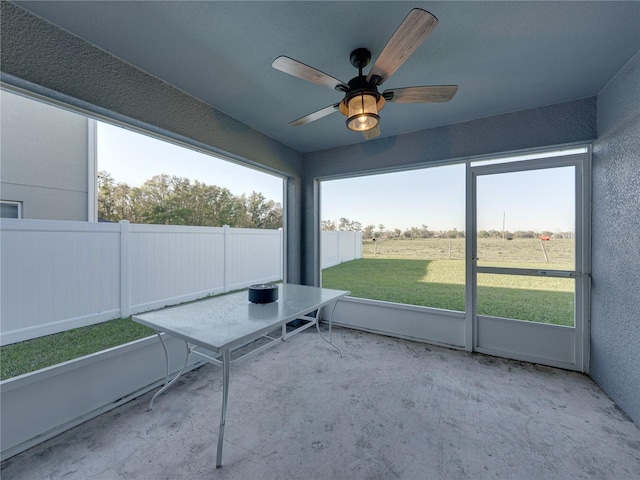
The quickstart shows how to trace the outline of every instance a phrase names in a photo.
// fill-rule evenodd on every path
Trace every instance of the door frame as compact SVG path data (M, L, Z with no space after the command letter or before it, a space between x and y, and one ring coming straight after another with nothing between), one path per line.
M590 323L591 214L590 210L591 186L591 147L582 147L577 150L559 151L510 158L506 157L485 161L468 161L466 167L466 260L465 273L466 287L465 350L564 368L587 373L589 365ZM495 267L480 267L483 273L506 273L539 276L555 276L575 279L574 327L567 327L477 315L477 217L476 184L477 176L563 167L573 166L575 170L575 263L573 272L566 271L518 269L502 269ZM494 333L502 329L506 331L505 336L515 340L520 337L521 345L515 345L513 349L499 345L491 347L483 346L479 341L483 330L491 335L492 328ZM542 348L533 347L534 353L522 351L521 346L536 343ZM526 339L522 339L522 333L526 331ZM557 355L564 349L564 355Z

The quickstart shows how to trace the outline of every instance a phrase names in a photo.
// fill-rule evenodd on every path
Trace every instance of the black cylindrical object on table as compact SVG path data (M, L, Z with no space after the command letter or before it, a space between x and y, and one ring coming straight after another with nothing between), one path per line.
M278 289L277 285L271 284L257 284L249 287L248 291L249 301L258 304L275 302L278 298Z

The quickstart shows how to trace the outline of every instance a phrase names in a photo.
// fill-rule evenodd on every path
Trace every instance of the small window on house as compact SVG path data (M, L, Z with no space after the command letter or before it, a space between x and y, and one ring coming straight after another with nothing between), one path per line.
M21 202L9 201L0 201L0 218L22 218L22 206Z

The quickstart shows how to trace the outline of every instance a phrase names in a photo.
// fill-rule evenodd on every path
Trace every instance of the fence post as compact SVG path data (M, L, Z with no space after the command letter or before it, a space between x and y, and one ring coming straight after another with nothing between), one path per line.
M278 230L279 236L279 244L280 248L279 251L280 255L279 264L280 271L279 272L280 279L284 281L284 261L285 263L284 256L284 235L283 228L279 228Z
M223 274L223 291L228 292L230 288L230 271L231 267L230 242L230 229L229 225L223 225L223 255L224 259L223 266L224 271Z
M130 230L130 223L126 220L122 220L119 222L120 230L120 315L122 319L130 316Z
M352 256L351 260L354 260L358 258L358 248L357 241L359 232L355 231L352 234Z

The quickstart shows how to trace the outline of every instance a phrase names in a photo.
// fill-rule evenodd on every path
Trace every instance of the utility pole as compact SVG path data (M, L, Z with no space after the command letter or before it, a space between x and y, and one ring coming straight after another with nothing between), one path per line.
M503 212L503 220L502 237L504 241L505 239L505 216L506 212L504 210Z

